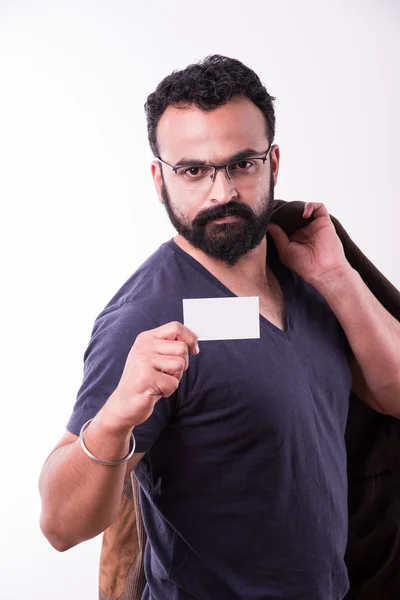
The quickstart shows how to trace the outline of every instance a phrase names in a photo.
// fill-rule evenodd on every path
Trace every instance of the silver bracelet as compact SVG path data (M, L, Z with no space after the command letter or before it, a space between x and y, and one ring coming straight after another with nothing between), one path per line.
M83 425L80 431L79 439L81 447L87 455L89 457L96 462L103 465L113 466L117 466L127 461L131 458L134 453L136 444L134 436L131 431L131 443L132 447L128 453L125 457L119 460L115 461L105 461L98 458L93 455L87 448L84 442L83 434L87 427L94 418L91 418Z

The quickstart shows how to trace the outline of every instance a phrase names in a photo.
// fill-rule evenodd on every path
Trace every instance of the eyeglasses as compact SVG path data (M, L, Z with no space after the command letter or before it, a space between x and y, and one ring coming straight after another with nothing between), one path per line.
M183 189L189 191L208 191L213 185L218 170L225 170L227 176L237 189L242 189L255 186L262 176L262 169L272 148L272 143L267 150L262 156L250 156L224 165L192 164L181 164L173 166L165 162L160 157L156 157L159 162L168 167L176 174L178 181Z

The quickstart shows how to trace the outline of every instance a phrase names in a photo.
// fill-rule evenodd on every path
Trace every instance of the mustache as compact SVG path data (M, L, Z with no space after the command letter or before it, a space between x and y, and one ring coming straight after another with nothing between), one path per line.
M203 227L210 222L217 219L221 219L230 216L235 216L244 218L251 222L254 220L254 213L249 206L233 201L225 205L206 210L202 212L193 220L192 227Z

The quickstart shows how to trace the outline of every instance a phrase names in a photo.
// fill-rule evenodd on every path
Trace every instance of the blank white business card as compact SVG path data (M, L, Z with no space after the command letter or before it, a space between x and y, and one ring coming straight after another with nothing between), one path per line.
M254 297L233 297L215 298L183 299L183 309L184 325L194 333L200 341L213 340L256 339L260 337L259 296Z

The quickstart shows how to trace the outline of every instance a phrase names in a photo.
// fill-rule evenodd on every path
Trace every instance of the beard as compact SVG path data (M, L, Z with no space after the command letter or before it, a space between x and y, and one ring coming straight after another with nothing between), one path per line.
M255 248L260 244L267 232L273 210L274 198L274 179L271 171L269 192L262 197L259 204L263 207L261 213L257 215L249 206L240 202L234 201L201 211L195 218L189 226L176 213L172 208L169 194L165 184L164 177L161 191L161 195L169 218L176 231L194 247L200 250L210 257L221 261L233 267L240 258ZM213 221L229 216L239 217L236 221L225 223L214 223Z

